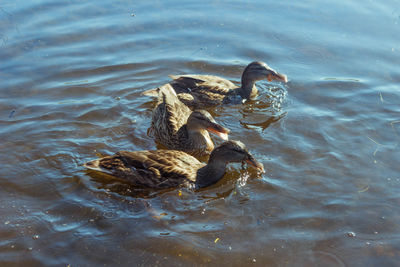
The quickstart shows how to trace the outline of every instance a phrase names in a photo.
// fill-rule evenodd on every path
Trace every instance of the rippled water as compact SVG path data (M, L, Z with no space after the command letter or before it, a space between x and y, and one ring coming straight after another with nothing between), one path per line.
M282 3L274 1L92 1L5 1L0 2L0 222L0 262L2 266L78 266L185 265L326 266L398 266L400 262L400 176L399 172L400 96L400 1L302 1ZM211 109L217 120L232 130L231 139L241 139L267 169L267 173L258 179L253 170L242 170L239 164L230 165L228 173L220 183L197 192L181 189L158 192L144 191L86 172L82 166L85 161L121 150L155 149L155 143L146 134L154 102L139 92L167 82L169 74L198 73L219 75L238 83L243 68L252 60L262 60L289 77L289 84L259 82L260 98L243 104Z

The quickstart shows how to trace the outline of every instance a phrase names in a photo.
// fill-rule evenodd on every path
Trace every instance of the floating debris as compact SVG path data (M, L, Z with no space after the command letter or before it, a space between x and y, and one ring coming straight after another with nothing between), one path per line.
M353 237L351 238L356 237L356 234L353 232L348 232L347 235L349 237Z
M364 186L360 191L359 189L358 193L362 193L368 191L369 187L369 185Z
M12 118L15 113L15 110L12 110L9 115L9 118Z

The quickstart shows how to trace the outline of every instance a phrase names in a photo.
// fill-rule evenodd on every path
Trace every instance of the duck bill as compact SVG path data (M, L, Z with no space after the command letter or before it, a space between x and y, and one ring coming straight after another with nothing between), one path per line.
M271 82L272 80L273 82L273 80L282 82L287 83L288 81L288 79L286 75L278 73L274 73L272 74L268 74L267 79L267 80Z
M265 173L265 171L262 163L258 162L254 157L250 155L245 161L245 162L254 167L259 171L263 173Z
M214 123L206 129L208 130L208 131L216 135L222 139L226 141L229 140L228 133L229 135L230 130L218 124Z

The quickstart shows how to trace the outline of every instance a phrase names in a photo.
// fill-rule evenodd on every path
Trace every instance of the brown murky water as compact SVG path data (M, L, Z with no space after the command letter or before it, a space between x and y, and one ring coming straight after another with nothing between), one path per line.
M228 265L233 266L400 266L400 176L399 172L400 96L400 1L368 2L355 1L280 3L265 1L202 1L99 1L95 2L32 0L0 2L0 266L156 266ZM262 60L289 77L288 85L260 82L260 98L243 104L211 109L217 120L232 130L231 138L242 140L268 172L259 178L253 170L242 170L239 164L230 165L228 174L218 184L197 192L186 189L162 191L143 191L85 171L82 165L85 161L121 150L155 149L155 142L145 135L150 122L152 101L139 92L167 82L169 74L198 73L221 75L238 83L243 67L253 60Z

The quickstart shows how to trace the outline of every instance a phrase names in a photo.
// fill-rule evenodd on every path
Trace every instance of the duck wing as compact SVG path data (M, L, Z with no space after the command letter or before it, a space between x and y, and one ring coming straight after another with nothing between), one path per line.
M138 186L157 188L164 188L175 187L184 184L189 184L195 182L198 169L205 165L197 160L197 159L182 151L170 150L156 150L154 151L121 151L111 156L106 157L91 161L85 164L87 168L107 173L132 184Z
M158 99L158 103L156 107L153 111L152 118L152 122L150 127L148 131L148 135L155 138L159 142L163 144L168 147L172 148L179 142L177 133L180 128L186 123L191 111L187 106L180 101L173 88L169 84L165 84L159 88L160 91Z
M217 76L209 75L170 75L169 77L174 80L171 83L171 84L177 93L190 93L197 90L202 89L206 89L212 91L216 93L227 94L231 90L237 88L238 86L226 79Z
M226 79L217 76L207 75L173 75L169 76L174 80L170 84L178 94L181 101L190 106L199 107L203 105L209 106L216 105L223 103L225 98L233 92L231 91L238 88L238 86ZM189 94L192 96L192 99L186 95Z

